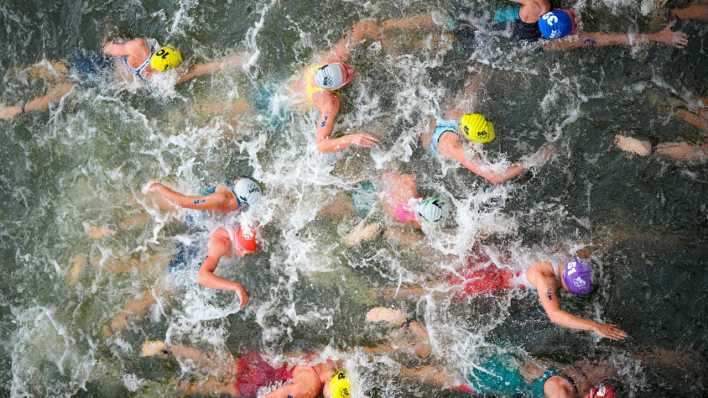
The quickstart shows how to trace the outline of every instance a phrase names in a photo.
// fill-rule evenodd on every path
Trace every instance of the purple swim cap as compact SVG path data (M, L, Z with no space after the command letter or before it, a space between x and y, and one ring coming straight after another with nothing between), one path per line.
M566 264L562 276L564 282L569 292L575 295L582 295L590 293L592 290L592 269L589 263L587 263L576 257Z

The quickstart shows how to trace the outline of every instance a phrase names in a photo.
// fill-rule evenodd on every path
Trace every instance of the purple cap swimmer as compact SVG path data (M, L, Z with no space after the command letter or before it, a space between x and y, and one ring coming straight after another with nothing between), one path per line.
M562 277L568 291L575 295L582 295L590 293L592 290L592 269L589 264L576 257L565 266Z

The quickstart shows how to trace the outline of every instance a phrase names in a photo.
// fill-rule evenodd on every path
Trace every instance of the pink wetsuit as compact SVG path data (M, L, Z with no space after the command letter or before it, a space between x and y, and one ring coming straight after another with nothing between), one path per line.
M490 293L511 289L515 287L526 287L523 283L519 285L519 281L525 280L523 271L513 271L505 267L499 268L492 262L490 257L481 250L477 249L467 257L467 263L465 267L458 270L458 274L450 274L447 279L449 285L463 285L462 289L457 292L455 296L456 299L463 299L471 295Z
M417 221L417 217L414 211L411 211L406 203L398 203L394 209L394 218L398 221L402 223L408 223Z
M287 363L278 368L274 368L262 358L260 354L256 352L251 352L242 356L237 359L235 368L236 374L236 380L234 383L234 387L239 397L256 397L259 389L266 386L291 380L293 376L292 372L293 368L288 368Z

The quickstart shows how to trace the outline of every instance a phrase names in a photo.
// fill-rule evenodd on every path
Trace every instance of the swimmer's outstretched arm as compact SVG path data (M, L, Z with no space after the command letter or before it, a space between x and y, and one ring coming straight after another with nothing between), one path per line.
M208 288L218 289L234 291L239 296L241 303L240 308L242 309L248 304L249 298L248 292L239 282L228 280L218 276L214 273L218 265L220 258L227 254L231 248L230 240L227 233L223 228L218 228L212 235L209 241L206 258L199 269L197 277L197 283Z
M495 172L484 166L479 161L468 159L465 155L462 145L458 140L454 143L447 145L442 139L437 149L441 154L456 161L473 173L482 177L492 184L500 184L515 178L527 170L521 163L513 164L501 173Z
M536 289L539 297L539 302L548 316L550 321L556 325L571 329L590 331L595 333L602 337L614 340L621 340L627 337L627 333L616 326L597 322L576 316L560 308L560 301L557 292L557 287L548 282L555 277L547 277L538 274L541 267L536 267L535 264L527 272L528 279Z
M687 35L680 31L672 31L670 24L658 32L646 34L613 33L597 32L582 32L562 39L546 41L543 44L545 50L563 50L580 48L585 47L599 47L619 45L630 45L652 43L660 43L681 48L685 47L688 42Z
M217 192L206 196L187 196L172 190L166 186L158 182L149 184L148 191L156 193L177 207L193 209L205 211L218 210L222 208L228 200L228 198L225 194Z
M187 72L179 77L176 83L178 85L199 77L212 74L223 70L232 69L243 69L247 62L249 57L248 53L244 52L231 55L220 60L210 62L202 64L198 64L191 66Z

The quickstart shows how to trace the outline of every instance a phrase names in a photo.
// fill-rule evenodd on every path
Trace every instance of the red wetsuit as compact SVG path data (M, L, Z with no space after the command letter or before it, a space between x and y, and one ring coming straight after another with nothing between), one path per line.
M262 358L260 354L256 352L252 352L238 358L235 365L236 377L234 385L238 397L255 398L259 389L272 384L285 382L291 380L293 376L292 369L285 364L278 368L274 368Z
M456 274L450 274L447 279L448 283L453 286L462 285L462 289L457 291L455 295L455 299L463 299L471 295L474 295L497 292L510 289L517 287L512 282L515 276L521 275L520 271L515 272L505 267L499 268L493 263L488 255L481 250L477 249L472 252L467 258L467 263L465 267L458 270Z

